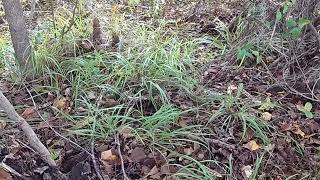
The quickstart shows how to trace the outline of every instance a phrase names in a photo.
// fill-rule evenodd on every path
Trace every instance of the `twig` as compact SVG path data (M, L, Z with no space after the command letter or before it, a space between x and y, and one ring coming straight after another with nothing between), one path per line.
M235 146L219 140L212 139L206 138L206 141L209 143L215 144L223 148L223 147L228 149L233 150L237 148Z
M23 118L17 113L12 105L9 101L3 94L0 90L0 107L5 111L9 118L15 121L19 122L19 126L22 131L23 131L29 142L31 146L32 147L38 152L40 156L44 161L48 163L48 165L54 168L58 168L56 162L52 159L49 151L40 140L35 133L32 128L27 122L24 118Z
M118 132L115 136L115 142L117 145L118 153L120 158L122 171L123 175L123 179L126 180L130 180L126 174L124 166L124 162L123 157L121 151L119 139L119 135Z
M94 169L99 180L104 180L104 179L100 173L99 167L98 167L94 153L94 140L92 140L91 145L91 158L93 163Z
M51 13L53 24L53 28L55 33L54 34L55 38L56 36L56 27L55 16L54 7L55 3L54 5L53 2L55 0L50 0L50 2L49 2L51 7L50 11Z
M64 35L69 32L75 23L75 17L76 11L79 1L80 0L77 0L74 6L74 8L72 14L72 20L71 18L70 23L67 29L65 30L64 31L65 27L63 29L61 35L61 39L63 39Z
M105 179L101 176L99 167L98 167L95 156L94 153L95 155L94 147L95 139L93 133L92 133L91 148L91 157L95 172L96 172L96 176L97 175L99 180L103 180ZM95 126L94 124L93 131L94 133L95 131Z

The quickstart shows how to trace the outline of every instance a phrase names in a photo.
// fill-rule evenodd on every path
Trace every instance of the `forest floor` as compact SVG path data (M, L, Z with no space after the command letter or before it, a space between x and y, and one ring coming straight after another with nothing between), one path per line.
M27 19L34 51L32 76L34 80L20 81L15 69L7 23L1 24L0 54L1 60L1 89L20 114L28 121L59 165L59 170L73 180L98 179L97 173L105 179L256 179L320 179L320 93L318 83L319 49L312 53L306 53L314 47L305 45L301 56L301 41L283 39L275 25L262 24L259 28L255 20L267 16L265 4L248 4L241 1L217 2L189 1L163 4L157 1L146 3L133 1L129 4L97 2L89 12L81 0L74 10L75 3L64 3L56 5L52 17L51 6L39 1L33 19ZM55 172L29 147L23 135L17 128L17 124L7 119L5 114L0 112L0 179L57 179ZM25 4L26 17L30 17L30 6ZM309 59L305 64L303 58ZM318 32L319 27L314 25Z

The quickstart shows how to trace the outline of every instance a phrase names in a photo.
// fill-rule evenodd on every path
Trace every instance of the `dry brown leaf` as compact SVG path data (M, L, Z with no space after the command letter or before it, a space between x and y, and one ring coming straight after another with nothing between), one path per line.
M134 162L139 162L147 157L145 153L143 148L137 147L136 148L132 150L130 157L130 159Z
M157 166L154 166L147 175L148 176L153 176L157 174L160 174L160 172Z
M304 138L305 137L305 133L299 128L298 128L294 131L293 132L293 133L299 135Z
M122 137L126 138L130 138L135 136L132 134L132 128L127 127L123 127L125 128L121 128L119 131L119 133Z
M255 140L252 140L250 141L246 144L242 146L244 147L250 150L250 151L254 151L259 149L260 147L256 142Z
M68 102L67 98L63 97L59 99L56 99L53 104L54 106L55 107L60 110L67 109L67 103L68 105L67 101Z
M113 172L113 165L108 163L107 161L102 161L103 165L104 165L104 169L107 173L108 174L110 175L113 174L114 170Z
M28 109L27 107L21 115L24 119L28 119L32 118L35 113L35 109L32 107L28 107Z
M270 121L272 118L272 114L268 112L264 112L262 115L262 119L266 121Z
M110 150L104 151L101 153L101 160L108 161L114 161L118 159L118 156L112 153L112 152L111 148Z
M182 118L181 118L178 120L179 126L183 128L183 127L187 127L187 122Z
M4 170L5 169L0 168L0 179L3 180L13 180L13 179L11 175L11 174Z
M167 175L171 174L170 170L169 165L165 164L166 165L162 165L160 171L162 176L163 175Z

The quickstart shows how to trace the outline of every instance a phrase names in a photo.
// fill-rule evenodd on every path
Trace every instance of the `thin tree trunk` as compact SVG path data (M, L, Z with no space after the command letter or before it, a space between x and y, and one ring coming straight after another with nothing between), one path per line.
M31 57L31 48L28 36L25 20L23 15L23 11L22 6L20 2L20 0L2 0L6 17L9 26L11 38L15 53L17 59L20 67L23 73L24 72L29 68L30 68L31 62L30 63Z

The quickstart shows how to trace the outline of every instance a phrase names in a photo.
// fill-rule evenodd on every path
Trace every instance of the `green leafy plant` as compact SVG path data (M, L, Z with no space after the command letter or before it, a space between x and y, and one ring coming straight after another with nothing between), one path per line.
M244 62L245 60L249 58L254 58L255 56L256 60L256 63L259 64L261 62L262 58L260 52L257 50L258 49L251 44L249 43L247 44L238 50L237 57L237 58L240 62L239 66L241 66Z
M267 97L264 102L263 102L259 108L261 110L266 111L264 110L269 111L271 108L272 110L275 106L273 102L271 101L270 97Z
M306 117L309 118L313 118L314 116L312 112L311 113L312 108L312 104L310 102L306 102L304 106L299 106L297 107L299 111L303 112Z
M291 0L285 2L282 9L278 9L277 13L276 14L276 23L281 22L281 21L285 23L288 30L285 34L286 37L291 37L289 38L297 39L299 38L303 30L303 27L306 25L310 24L311 22L310 20L303 18L295 19L291 18L285 19L285 14L288 12L289 8L293 6L296 2L295 0Z
M128 0L128 4L131 6L135 6L139 4L140 4L141 1L139 0Z
M310 22L311 24L311 21L304 18L301 18L297 20L292 19L294 18L290 18L286 21L286 25L289 30L289 32L288 36L294 38L292 39L296 39L299 38L303 30L303 28L304 26L309 24Z

